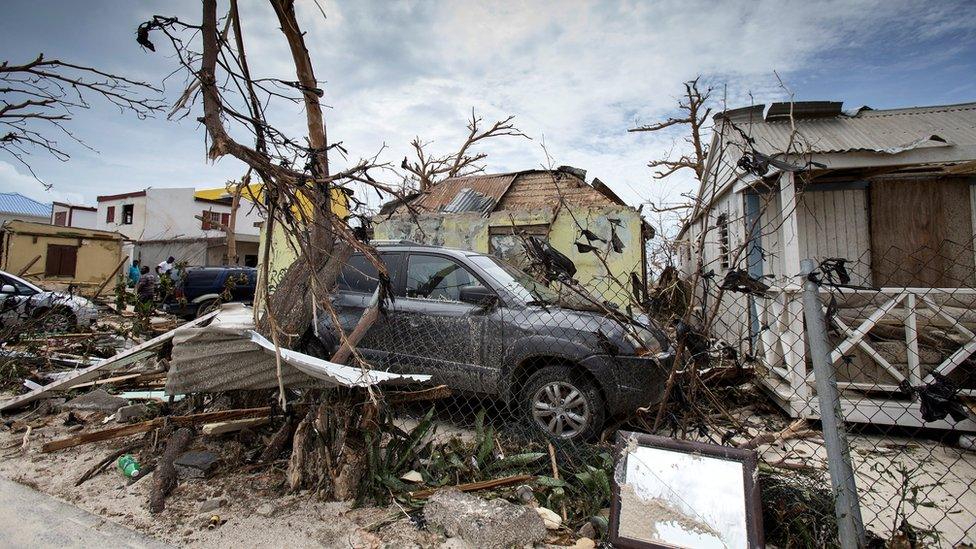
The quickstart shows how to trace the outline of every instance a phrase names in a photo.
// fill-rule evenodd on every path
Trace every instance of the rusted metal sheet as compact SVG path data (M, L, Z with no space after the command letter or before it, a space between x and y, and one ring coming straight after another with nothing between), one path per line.
M434 212L439 211L452 202L461 190L466 188L485 196L493 198L496 202L503 196L519 173L509 173L508 174L482 175L447 179L437 184L426 194L420 196L412 204L415 208Z

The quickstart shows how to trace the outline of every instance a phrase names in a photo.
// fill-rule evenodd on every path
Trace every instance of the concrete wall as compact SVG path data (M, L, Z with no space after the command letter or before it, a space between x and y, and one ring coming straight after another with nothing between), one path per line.
M0 225L9 221L13 221L18 220L35 223L43 223L45 224L50 223L50 219L43 216L30 216L19 214L0 213Z
M513 226L549 226L548 240L553 247L573 260L577 267L576 278L588 288L605 299L622 304L628 303L630 293L630 272L642 277L642 220L639 213L631 208L618 206L579 206L570 211L563 210L555 217L551 210L512 211L498 211L485 218L476 213L452 214L424 214L416 220L408 216L397 216L384 221L380 219L374 226L376 239L406 239L429 244L489 253L492 228L500 229ZM620 219L620 225L615 231L624 245L623 253L609 252L605 265L592 253L579 253L575 245L576 240L584 241L576 223L608 241L611 234L611 219ZM495 238L494 243L501 245L506 244L505 239ZM603 249L609 248L609 244L592 242ZM495 250L497 255L506 255L505 250Z
M97 216L98 228L104 230L117 230L130 239L142 241L152 241L168 239L203 238L215 238L223 236L223 232L217 229L203 230L201 220L195 218L205 210L219 213L230 213L231 209L229 205L194 199L194 188L150 188L145 191L146 195L99 202ZM259 232L254 223L261 221L257 211L250 202L242 201L236 221L236 231L240 234L256 236ZM129 225L122 225L122 207L127 204L132 204L134 208L133 223ZM110 205L115 207L115 220L111 223L106 222L107 209Z
M36 282L72 283L86 285L98 285L109 277L122 259L122 236L81 229L74 229L41 224L13 222L6 225L3 231L2 256L0 260L0 270L17 273L31 262L35 257L40 256L39 260L28 269L28 273L41 273L30 278ZM48 277L44 275L47 248L50 244L73 246L78 246L75 277Z

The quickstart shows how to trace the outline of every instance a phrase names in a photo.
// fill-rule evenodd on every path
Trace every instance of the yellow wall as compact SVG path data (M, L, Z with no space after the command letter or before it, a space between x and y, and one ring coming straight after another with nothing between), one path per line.
M276 222L270 238L271 246L269 256L269 273L268 282L269 292L273 293L275 288L288 268L295 260L298 254L298 245L286 231L282 224ZM265 250L265 246L269 240L267 233L268 223L266 219L260 228L258 252L258 289L255 299L255 308L259 309L261 302L263 289L262 266ZM348 198L343 192L337 189L332 189L332 209L341 219L349 215ZM306 216L310 210L310 203L303 203L301 208ZM295 214L299 213L296 207Z
M549 242L557 250L569 257L577 266L576 279L591 291L609 301L624 305L629 301L630 273L634 272L642 278L642 252L643 242L641 236L642 219L637 211L627 207L615 206L576 206L571 211L563 210L554 218L551 210L517 211L498 211L485 218L477 213L451 214L424 214L415 220L406 216L398 216L375 223L375 238L392 240L405 239L429 244L489 253L489 227L505 227L515 225L550 225ZM615 231L624 245L623 252L603 252L610 244L592 243L601 249L600 255L606 257L606 266L592 253L578 253L575 241L587 242L579 235L578 224L608 241L612 230L609 219L620 219L620 225Z
M8 272L17 273L31 262L35 257L40 256L39 260L30 267L27 274L40 273L29 278L37 282L70 283L85 285L99 285L112 275L113 271L122 260L122 237L117 233L56 226L18 221L11 221L4 225L4 233L1 269ZM44 277L44 273L47 254L48 244L78 246L76 273L74 277Z

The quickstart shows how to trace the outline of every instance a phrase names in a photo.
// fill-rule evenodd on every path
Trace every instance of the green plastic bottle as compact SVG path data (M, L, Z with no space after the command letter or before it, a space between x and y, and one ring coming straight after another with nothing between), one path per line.
M135 457L129 454L127 454L122 456L118 459L116 464L119 471L127 478L135 478L139 476L140 472L140 466Z

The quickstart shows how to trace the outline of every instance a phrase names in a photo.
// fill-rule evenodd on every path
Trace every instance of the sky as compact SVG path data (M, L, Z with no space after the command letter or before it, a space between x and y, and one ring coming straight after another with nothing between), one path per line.
M717 109L786 99L843 101L846 107L890 108L976 101L976 1L755 1L700 2L684 0L564 2L432 0L427 1L297 0L298 13L317 76L322 82L330 141L342 141L350 158L331 157L334 169L381 152L381 158L398 167L415 135L429 142L433 152L450 153L463 140L472 107L488 122L510 116L531 139L502 138L482 146L490 173L566 165L587 169L589 178L599 177L631 205L676 203L692 186L691 171L657 181L646 162L686 150L682 130L656 134L627 132L627 128L672 116L684 81L700 76L713 91ZM157 187L217 187L244 174L245 166L230 156L209 163L199 103L188 117L176 122L160 116L143 121L95 98L89 110L76 110L67 127L92 149L59 139L72 158L64 163L39 150L27 159L40 179L53 186L48 192L17 161L0 151L0 191L15 191L43 201L60 200L93 204L97 196ZM199 23L199 0L135 1L5 0L0 25L0 60L21 63L43 52L44 56L92 66L166 88L162 98L172 103L184 89L182 77L168 77L178 66L160 36L155 54L139 47L134 40L137 25L157 13ZM241 0L245 40L253 75L294 79L294 69L275 16L265 1ZM296 136L303 135L304 113L296 108L275 108L268 122ZM222 14L228 3L218 0Z

